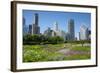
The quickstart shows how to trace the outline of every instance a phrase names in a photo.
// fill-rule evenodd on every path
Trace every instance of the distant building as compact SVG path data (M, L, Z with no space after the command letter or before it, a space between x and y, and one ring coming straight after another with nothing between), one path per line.
M50 36L55 36L55 32L52 30L50 30L52 29L48 27L48 29L44 31L44 35L47 36L52 37Z
M77 32L76 35L75 40L79 41L80 39L80 32Z
M28 33L28 26L26 25L26 21L24 17L23 18L23 35L27 35Z
M29 28L29 32L27 33L32 34L32 25L30 23Z
M35 24L33 24L33 30L32 34L40 34L40 27Z
M56 33L53 29L52 31L52 35L53 37L58 35Z
M71 40L75 40L75 30L74 27L75 29L74 25L74 21L75 20L71 19L68 21L68 29L69 39Z
M81 40L80 33L79 31L79 40Z
M88 28L84 25L82 25L80 28L80 40L88 40L88 33L89 35Z
M66 40L66 33L63 31L61 31L61 36L64 40L65 42Z
M40 34L40 27L37 25L39 25L38 21L39 23L39 17L37 13L36 12L34 19L34 24L32 26L32 34Z
M56 23L55 21L54 24L53 28L55 29L52 29L56 32L59 30L58 25L57 21Z
M88 40L91 40L91 30L88 30Z
M67 31L66 36L66 40L70 40L70 35Z
M75 41L79 40L77 39L79 38L75 37Z
M23 26L25 25L25 21L26 23L24 16L23 18Z
M59 23L55 22L53 28L54 33L55 31L55 36L60 36L61 38L62 35L60 30L58 26L58 24Z

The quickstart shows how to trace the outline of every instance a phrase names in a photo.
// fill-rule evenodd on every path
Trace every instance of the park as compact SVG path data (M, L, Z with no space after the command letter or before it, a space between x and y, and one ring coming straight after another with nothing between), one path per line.
M23 41L23 62L38 62L53 61L60 61L75 60L86 60L91 58L91 44L90 40L84 40L76 41L78 40L74 41L76 40L68 41L69 40L65 41L61 38L57 36L55 37L49 37L42 35L26 35L28 36L24 36Z

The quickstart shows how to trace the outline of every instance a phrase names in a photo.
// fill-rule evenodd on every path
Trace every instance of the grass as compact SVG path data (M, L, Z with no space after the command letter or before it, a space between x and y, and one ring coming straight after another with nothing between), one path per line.
M91 50L90 47L91 46L76 46L71 48L73 49L71 50L82 51L83 51L87 52Z
M87 54L88 51L89 53L90 51L90 47L88 46L83 46L85 47L79 46L75 46L73 47L69 44L57 44L51 45L53 44L48 44L46 45L24 45L23 48L23 62L35 62L50 61L54 61L69 60L77 60L86 59L90 59L90 54ZM68 56L61 53L56 52L60 50L64 48L69 48L70 50L77 51L81 51L85 52L87 53L85 54L81 55L81 54L70 55Z
M77 55L72 55L65 58L65 60L81 60L90 59L90 55L88 54L83 55L79 55L75 54Z
M59 59L59 57L62 57L63 55L55 52L55 51L52 52L45 48L44 47L46 46L39 45L35 45L31 46L27 45L24 45L24 47L23 51L24 49L23 54L23 62L33 62L46 61L55 61ZM49 46L51 47L50 44Z

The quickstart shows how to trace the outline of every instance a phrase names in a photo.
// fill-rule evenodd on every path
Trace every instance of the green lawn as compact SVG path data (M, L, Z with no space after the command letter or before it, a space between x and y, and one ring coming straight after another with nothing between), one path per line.
M79 46L74 46L76 47L72 47L72 50L80 51L84 51L87 52L91 50L90 47L91 46L83 46L85 47Z
M51 45L53 44L48 44L46 45L24 45L23 48L23 62L33 62L48 61L54 61L69 60L77 60L86 59L90 59L90 54L87 53L90 52L90 47L88 46L83 46L85 47L79 46L73 46L69 44L59 44ZM73 55L74 54L67 55L57 52L62 49L64 49L62 48L69 49L72 51L78 52L82 52L83 54L82 55L79 53L78 55L77 53Z
M83 55L79 55L75 54L77 55L72 55L65 58L65 60L81 60L86 59L90 59L90 55L88 54Z

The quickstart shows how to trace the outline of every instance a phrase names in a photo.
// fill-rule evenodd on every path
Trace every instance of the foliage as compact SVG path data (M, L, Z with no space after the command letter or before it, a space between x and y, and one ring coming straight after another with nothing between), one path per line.
M63 38L59 37L60 36L50 37L42 35L38 35L34 34L35 35L27 35L23 36L23 42L24 46L26 44L32 45L37 44L55 44L62 43L64 41Z
M43 61L41 62L46 61L54 61L69 60L77 60L86 59L90 59L90 57L91 55L86 52L90 52L91 51L90 46L84 46L82 47L81 45L77 46L71 46L71 47L70 49L70 44L62 43L64 44L52 44L38 45L24 45L23 48L23 62L39 62ZM58 51L63 49L63 45L64 47L64 49L69 49L73 51L81 51L85 53L86 54L82 54L81 56L81 54L67 55L60 53ZM68 48L66 47L69 46ZM67 46L64 46L65 45Z
M23 62L33 62L46 61L55 61L60 59L63 55L55 52L51 52L47 50L43 49L43 46L36 45L34 46L24 46L23 57Z
M90 54L81 55L75 54L77 55L71 55L64 58L64 60L81 60L90 59Z

